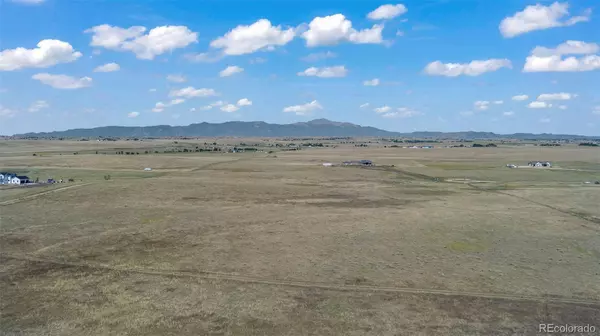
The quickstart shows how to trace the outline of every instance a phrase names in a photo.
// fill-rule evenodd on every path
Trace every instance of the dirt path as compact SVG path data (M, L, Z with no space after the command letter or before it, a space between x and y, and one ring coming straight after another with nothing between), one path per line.
M436 295L469 297L515 301L521 301L550 302L585 305L600 306L600 301L592 299L583 299L564 297L555 295L541 296L495 293L487 293L464 291L456 291L433 289L370 286L358 285L346 285L304 281L293 281L259 278L241 275L215 272L190 272L159 270L140 268L128 268L77 262L65 262L22 255L13 255L0 252L0 257L9 259L79 268L87 268L120 272L173 277L228 281L267 285L322 289L327 290L362 292L379 292Z
M92 184L93 183L86 183L84 184L80 184L67 186L34 194L21 197L14 199L4 201L0 202L0 206L10 205L12 204L31 199L48 194L56 192L64 191L73 188L80 187Z

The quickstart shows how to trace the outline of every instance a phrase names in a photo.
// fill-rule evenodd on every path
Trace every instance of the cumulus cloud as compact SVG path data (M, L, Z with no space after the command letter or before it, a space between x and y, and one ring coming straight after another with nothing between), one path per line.
M216 96L217 92L214 89L206 88L195 89L194 87L190 86L185 88L173 90L169 93L169 97L177 97L186 98L203 97Z
M512 111L506 111L508 112L503 112L503 116L505 116L509 117L514 115L514 112Z
M29 112L37 112L50 106L46 101L42 100L38 100L31 104L31 105L28 109Z
M220 110L224 112L231 113L236 111L239 110L239 107L235 105L231 104L228 104L221 107Z
M561 100L569 100L578 96L577 94L574 94L562 92L561 93L543 94L539 95L537 98L538 101Z
M500 100L496 100L498 101L493 101L493 104L500 105L504 103L504 101Z
M280 26L273 26L269 20L265 19L261 19L248 26L240 25L230 31L223 36L213 40L210 44L211 48L222 49L224 54L229 55L243 55L265 50L269 51L274 49L279 46L283 46L292 41L296 34L294 28L284 29Z
M112 50L119 51L129 51L134 53L138 59L151 60L158 56L176 49L183 48L193 43L197 43L198 34L192 31L185 26L161 26L153 28L145 35L147 28L140 26L133 26L129 28L124 28L103 24L86 30L83 32L93 34L90 45L94 47L101 47Z
M372 20L381 20L392 19L403 14L407 12L407 8L402 4L398 4L394 5L390 4L386 4L379 7L368 14L367 17Z
M334 45L343 42L349 42L359 44L379 44L383 42L382 33L384 25L375 25L371 28L358 31L352 27L352 22L346 19L344 15L339 14L322 17L316 17L308 24L308 30L302 33L302 38L304 38L308 47L312 47L330 45Z
M189 61L191 62L198 63L213 63L218 61L222 59L223 58L223 54L217 53L186 53L183 57Z
M561 44L554 48L547 48L538 46L532 50L531 55L527 57L523 70L523 72L574 72L591 71L600 69L600 56L593 54L600 51L600 46L595 43L590 43L579 41L570 40ZM563 55L585 55L580 57L572 56L563 58Z
M517 101L523 101L528 99L529 97L529 96L524 94L522 95L517 95L512 97L512 100Z
M29 49L21 47L14 49L8 49L0 52L0 71L12 71L27 68L46 68L61 63L67 63L75 61L83 55L77 51L68 43L58 40L47 39L41 41L37 44L37 48Z
M151 92L155 92L158 90L156 88L152 88L147 91Z
M222 101L217 101L202 107L199 109L205 111L212 109L213 107L217 107L222 106L226 103Z
M543 57L532 55L527 57L523 72L578 72L591 71L600 69L600 55L589 55L577 58L572 56L563 59L562 57L558 55Z
M4 117L9 118L13 117L16 113L17 112L13 109L7 108L0 104L0 117Z
M489 109L490 102L488 101L475 101L474 104L475 109L483 111Z
M92 85L92 78L86 77L77 78L65 75L54 75L46 73L39 73L32 76L32 79L38 80L42 83L50 86L57 89L78 89L88 87Z
M370 103L365 103L363 104L362 104L358 107L362 108L366 108L370 106Z
M511 38L519 35L533 31L565 26L570 26L582 22L590 21L591 10L587 10L580 16L575 16L569 17L568 3L555 2L550 5L546 6L539 4L527 6L524 10L516 13L512 16L504 18L500 23L499 28L502 35L507 38Z
M321 68L313 67L308 68L302 72L297 73L298 76L314 76L323 78L346 77L348 70L343 66L334 66L332 67L325 67Z
M308 115L312 114L313 111L323 109L323 107L319 104L317 100L312 100L314 101L304 104L285 107L282 112L289 113L294 113L297 115Z
M170 106L177 105L185 102L185 99L180 98L176 98L176 99L171 100L169 103Z
M564 55L579 54L583 55L590 54L594 54L600 51L600 46L595 43L588 43L583 41L569 40L554 48L550 48L538 46L532 50L531 54L537 56L544 57L556 55Z
M392 109L391 107L386 105L387 106L383 106L375 108L373 111L380 114L383 113L385 113L391 111Z
M567 110L568 108L568 106L564 105L559 105L558 108L562 110Z
M250 106L252 105L252 101L246 98L243 98L239 100L238 99L237 106L243 107L241 106Z
M406 118L422 115L423 113L419 111L406 107L401 107L397 109L395 117Z
M380 80L378 78L374 78L376 79L368 80L364 81L363 84L365 86L378 86L380 84Z
M464 75L473 76L478 76L488 72L493 72L503 68L511 68L512 66L511 62L507 59L491 59L487 60L475 60L469 63L462 64L458 63L444 63L437 61L428 64L424 71L426 74L431 75L453 77Z
M302 58L301 60L308 62L315 62L321 60L338 57L336 56L338 55L330 51L325 52L313 53L312 53Z
M101 66L96 67L93 71L96 72L113 72L118 71L120 70L120 66L116 63L108 63Z
M541 118L539 121L542 123L550 123L551 121L551 119L549 118Z
M162 102L157 102L152 110L152 112L154 112L158 113L163 112L167 105Z
M528 108L535 109L541 109L548 108L552 107L552 104L547 103L543 101L534 101L527 105Z
M128 112L128 117L130 118L134 118L139 116L140 113L138 112L130 112L129 114Z
M180 83L186 82L186 80L187 80L185 76L177 74L171 74L167 76L166 79L171 82Z
M220 77L226 77L231 76L237 73L240 73L244 71L244 69L238 66L228 66L228 67L221 71L219 74Z

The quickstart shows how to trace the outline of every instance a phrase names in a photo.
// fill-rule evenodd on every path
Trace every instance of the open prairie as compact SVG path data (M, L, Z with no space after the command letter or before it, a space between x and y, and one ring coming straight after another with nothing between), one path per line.
M5 335L240 335L536 335L540 323L594 325L600 331L600 187L600 149L574 146L550 147L500 145L496 148L444 148L422 149L396 148L373 144L363 148L348 144L291 151L267 150L248 153L153 153L155 147L166 147L173 141L157 140L140 142L0 141L0 171L14 171L35 178L73 178L74 182L44 186L0 188L0 332ZM505 164L525 165L532 160L552 160L554 168L508 169ZM321 163L371 159L373 167L345 166L324 167ZM134 148L149 154L115 155L121 148Z

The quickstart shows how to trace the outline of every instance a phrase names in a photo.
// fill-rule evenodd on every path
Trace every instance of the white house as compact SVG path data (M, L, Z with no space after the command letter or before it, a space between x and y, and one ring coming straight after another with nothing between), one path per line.
M18 184L16 185L29 183L32 181L26 176L14 176L10 179L9 184Z

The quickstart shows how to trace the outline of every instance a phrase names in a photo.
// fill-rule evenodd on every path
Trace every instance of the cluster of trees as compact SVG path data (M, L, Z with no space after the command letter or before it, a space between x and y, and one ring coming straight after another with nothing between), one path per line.
M538 145L541 146L550 147L553 146L561 146L561 144L557 143L545 143Z
M492 143L489 143L485 145L480 144L476 143L472 144L472 147L497 147L497 145Z
M591 142L583 142L585 143L580 143L579 146L585 146L596 147L600 146L599 144Z

